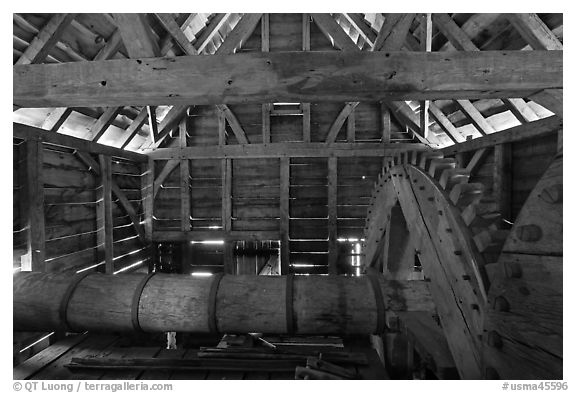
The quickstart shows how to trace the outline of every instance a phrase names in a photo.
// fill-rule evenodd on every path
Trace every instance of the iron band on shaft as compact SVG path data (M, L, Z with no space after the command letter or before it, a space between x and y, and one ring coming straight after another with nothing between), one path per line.
M139 323L139 319L138 312L141 295L144 289L149 280L156 274L152 273L147 275L141 280L136 289L133 295L131 306L131 319L134 330L141 332L143 331Z
M67 311L69 303L79 283L85 279L85 278L94 273L95 272L87 272L82 274L76 274L70 284L67 288L65 293L61 301L59 309L59 314L62 325L62 331L74 331L68 323L67 318Z
M216 298L219 285L224 275L223 273L219 273L214 276L210 289L208 303L208 320L210 331L214 334L219 334L218 330L216 314Z

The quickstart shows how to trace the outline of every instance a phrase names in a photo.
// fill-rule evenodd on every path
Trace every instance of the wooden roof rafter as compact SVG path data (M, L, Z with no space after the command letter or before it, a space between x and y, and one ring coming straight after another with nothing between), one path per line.
M245 14L246 17L242 17L231 32L224 40L221 46L217 49L216 53L234 53L250 35L254 30L262 15L263 14ZM223 113L240 143L248 144L245 132L235 116L228 106L220 103L216 108ZM198 43L199 47L196 49L192 45L185 50L185 54L189 56L197 55L206 49L205 42L212 39L213 35L209 34L202 37L203 41ZM162 142L172 129L165 128L159 131L157 139L143 149L157 148L161 146ZM168 114L174 119L174 123L177 124L175 114L185 115L186 111L182 106L174 106ZM213 21L214 27L210 31L214 33L218 32L218 27L225 18L226 13L223 17L218 17ZM177 117L179 122L181 117Z
M563 44L538 16L537 14L507 14L506 17L529 45L535 50L563 50ZM545 90L529 97L532 100L546 107L559 116L563 117L563 89L555 91L549 90Z
M468 124L461 109L457 111L457 106L453 104L446 105L444 100L448 98L456 98L460 100L474 99L469 103L475 102L472 106L476 107L477 111L476 115L482 111L483 117L487 118L499 113L508 111L522 123L536 120L538 116L546 116L546 112L538 106L534 106L530 103L521 98L515 98L521 96L529 98L536 102L540 102L544 107L561 106L562 93L561 84L551 88L546 88L531 92L526 90L519 91L515 96L511 91L506 92L499 96L505 105L497 106L498 100L482 98L492 98L496 96L488 96L484 97L471 95L467 97L464 95L451 97L447 95L434 98L442 101L438 102L436 114L444 115L443 119L453 123L451 128L446 122L442 123L432 113L432 109L429 109L430 115L437 121L433 133L437 133L440 127L453 142L463 139L463 136L459 136L450 135L446 128L452 131L457 130L455 124L459 127ZM206 23L206 14L199 14L196 24L203 23L205 27L201 30L186 30L186 26L182 24L184 20L193 20L195 14L163 14L164 17L168 17L180 26L180 33L174 30L175 24L170 22L170 20L165 20L163 24L158 17L152 14L147 14L146 18L148 22L154 30L155 35L155 39L160 47L170 47L168 56L176 56L177 61L183 60L178 57L187 52L181 46L189 46L188 53L191 48L197 48L198 42L195 37L199 37L207 31L213 21L217 21L218 15L214 15L210 17L210 22ZM454 25L459 30L466 33L468 39L476 49L481 48L491 48L499 45L504 50L506 42L506 37L497 37L498 44L490 43L491 37L485 35L484 31L488 31L494 34L502 34L503 28L507 26L507 32L517 28L508 22L508 19L515 17L513 16L504 15L498 16L488 16L481 14L444 14ZM368 14L352 14L352 16L345 14L325 14L331 18L328 20L332 27L339 27L341 30L334 30L341 33L358 48L370 49L371 39L375 42L378 34L383 30L374 28L374 24L369 19ZM91 49L88 53L78 45L70 45L72 34L81 34L85 30L90 37L90 34L86 17L82 15L79 19L73 22L71 29L61 40L55 44L53 53L56 57L61 56L61 47L68 45L68 51L79 51L77 56L68 57L64 54L61 61L68 62L80 60L86 60L92 58L97 59L98 54L103 53L102 50L98 53ZM125 114L122 110L122 118L111 121L116 126L127 130L128 134L122 134L117 142L121 144L125 147L129 145L136 147L136 143L130 143L132 139L137 135L144 136L147 131L139 132L145 122L141 120L148 118L140 112L134 112L133 108L127 107ZM91 104L73 108L64 108L55 103L51 105L56 107L49 113L53 115L46 118L46 127L52 129L50 123L55 125L62 124L70 114L76 112L94 117L98 112L102 116L102 112L90 107L92 106L103 107L110 105L110 103L97 105ZM213 53L215 48L221 46L223 35L225 40L229 39L237 24L242 18L242 14L223 14L219 18L221 22L226 19L226 15L230 16L230 21L220 24L221 30L217 29L212 30L214 40L213 44L205 45L207 51L204 53ZM533 15L540 20L539 29L543 27L549 31L544 30L543 36L551 34L556 35L556 40L561 41L562 34L561 19L557 16L546 14ZM418 35L421 30L420 24L414 19L408 27L408 31L401 45L401 50L408 54L412 51L417 50L419 46ZM433 42L434 52L442 48L449 47L460 49L455 47L452 41L445 42L445 34L441 32L439 27L435 20L435 29L433 37ZM118 50L113 48L114 38L119 36L119 31L113 27L101 30L106 32L103 36L106 40L98 47L103 48L110 42L110 49ZM519 32L513 31L513 37L511 36L510 49L517 49L525 45L524 41L529 42ZM506 117L492 117L490 122L497 131L502 128L499 124L507 124ZM36 26L42 26L47 17L43 15L39 17L25 18ZM114 57L118 59L125 57L127 52L120 39L120 45L114 44L120 48L122 52L115 52ZM388 23L392 23L393 19L398 19L391 14L384 14L387 16L381 18L384 24L388 18ZM405 103L414 113L417 116L419 112L412 102L406 101ZM405 97L399 99L416 101L420 100L417 92L409 98ZM308 100L316 100L321 101L321 99L301 97L293 100L303 101ZM274 51L269 58L273 63L279 60L274 60L279 53ZM17 34L21 35L29 43L31 40L30 36L15 32L15 39ZM125 121L129 119L139 120L133 127ZM355 102L349 97L342 97L340 102ZM51 53L45 58L49 61L59 61L58 59L54 60ZM227 101L228 104L239 102L247 102L242 100L236 101L234 97L231 101ZM144 102L137 103L133 102L127 102L131 105L136 105L141 106ZM167 23L171 25L173 34L170 33L170 29L163 25ZM278 102L279 98L265 98L264 101L273 100ZM74 114L73 121L75 122L82 118ZM188 45L182 40L183 36L190 41ZM240 56L252 55L253 52L245 52ZM178 101L174 101L169 104L181 105ZM156 102L155 105L165 105L165 103ZM236 88L240 79L234 81ZM19 50L21 54L24 51L20 45ZM444 135L442 135L442 143L446 140ZM218 104L217 99L210 103ZM544 104L546 99L551 102ZM112 17L108 16L109 20L113 21ZM528 44L528 49L534 45ZM145 130L151 128L145 125ZM238 46L232 50L234 51L241 46ZM482 23L489 28L482 27ZM282 102L288 98L281 98ZM535 57L537 60L538 56L535 52ZM473 100L480 99L478 103ZM516 56L516 51L512 53ZM119 105L124 105L127 103L122 103ZM432 106L436 103L431 102ZM473 50L468 47L467 50ZM97 119L94 125L98 123ZM410 127L409 130L415 130ZM169 129L166 134L170 133ZM493 23L496 19L497 23ZM29 106L25 104L24 107ZM191 102L197 102L193 100Z
M55 14L40 31L16 63L16 65L42 63L51 50L56 44L65 30L76 16L76 14Z
M396 50L404 44L400 36L404 30L407 33L409 26L414 18L414 14L393 14L397 15L388 19L388 25L383 25L382 29L377 38L372 50L376 48L383 48L387 50ZM333 45L344 51L353 52L358 52L361 50L329 14L312 14L313 19L327 37L333 40ZM422 143L429 144L430 142L425 138L419 137L420 127L417 122L412 121L412 116L408 115L406 110L413 111L404 103L393 103L387 102L387 106L391 109L395 117L411 131L414 131L413 136ZM330 144L335 142L338 134L344 123L349 117L360 102L348 102L344 106L331 125L325 143ZM399 110L404 114L400 116L396 115Z
M123 57L127 52L124 47L119 29L116 28L105 40L102 47L93 58L92 61L106 60L114 56ZM51 130L57 132L62 125L71 114L76 111L91 118L93 115L90 111L80 110L84 108L67 108L61 107L53 109L45 120L43 127ZM136 124L130 124L127 129L127 137L122 145L123 149L131 141L144 124L142 121L142 116L141 111L139 115L135 116ZM40 35L40 31L31 23L17 14L14 14L14 20L20 25L28 31ZM83 54L74 52L77 49L67 47L64 43L56 40L55 43L51 43L52 47L59 47L66 48L68 52L74 54L74 60L87 61L89 58ZM175 21L184 28L190 24L196 14L178 14ZM162 49L161 53L166 54L173 46L171 36L160 38L159 43ZM92 136L97 135L96 141L102 137L97 130L95 133L93 128L105 123L102 117L99 121L98 117L92 126L93 130L87 134ZM68 61L67 60L52 56L46 48L43 50L48 52L47 58L54 62ZM83 31L89 31L87 27L73 19L74 27ZM107 127L114 122L116 127L125 128L117 124L116 119L111 119ZM60 15L55 15L52 19L52 25L54 25L54 19ZM102 116L107 116L110 112L99 115ZM114 22L113 18L109 16L109 21ZM61 34L62 28L60 26L58 34ZM45 27L51 27L50 21ZM146 113L146 107L142 110ZM41 35L45 38L46 34Z
M477 47L462 29L446 14L433 14L433 21L440 31L446 36L448 40L457 50L466 51L480 51ZM512 113L521 123L531 119L535 120L539 118L525 103L522 99L504 99L503 101L506 106L510 108ZM459 100L459 105L467 116L477 119L479 114L470 101ZM489 129L486 125L482 126L473 121L473 123L478 129L482 133Z

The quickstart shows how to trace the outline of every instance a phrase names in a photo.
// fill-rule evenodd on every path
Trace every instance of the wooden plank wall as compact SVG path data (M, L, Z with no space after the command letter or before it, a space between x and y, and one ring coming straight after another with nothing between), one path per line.
M52 272L74 272L94 266L99 262L97 252L98 243L97 238L98 227L102 224L97 222L97 190L100 186L100 177L75 155L74 149L46 143L42 143L42 172L44 199L43 205L45 225L45 270ZM113 245L114 271L118 271L139 261L145 266L148 259L148 250L138 238L129 216L120 208L117 197L112 194L113 232ZM141 194L140 187L141 165L125 159L113 157L111 161L112 179L124 193L137 212L141 212ZM22 211L17 213L14 205L14 248L19 249L26 238L26 232L23 228ZM22 152L27 143L20 140L15 145L15 170L23 166L25 156ZM17 202L20 182L15 175L14 184L14 197Z
M328 158L289 158L289 218L288 222L290 262L294 265L288 271L295 273L328 273ZM311 103L277 103L268 105L248 104L228 106L239 122L250 144L305 141L308 128L311 142L325 142L332 124L346 104L315 102ZM243 159L232 159L232 232L269 231L281 232L280 179L280 159ZM382 158L346 158L336 159L336 237L361 238L372 185L382 165ZM301 14L268 14L269 30L264 32L261 21L238 52L306 50L319 51L337 50L308 16ZM189 159L192 231L221 230L224 226L222 220L222 168L220 160ZM223 134L219 132L219 110L213 106L195 106L190 112L187 121L187 146L235 145L240 143L226 120ZM154 203L154 231L180 231L181 212L179 170L174 170L163 183ZM346 142L351 138L350 127L354 129L354 141L380 143L383 133L381 105L377 103L360 103L354 111L353 124L344 123L335 142ZM191 244L190 263L191 270L222 271L224 246L217 244ZM392 142L406 142L409 136L393 117L389 125ZM177 133L173 132L166 142L166 146L177 146ZM165 161L156 161L155 176L161 172ZM242 249L244 243L238 241L235 246ZM305 124L308 112L310 124ZM266 242L260 242L259 247L265 247Z

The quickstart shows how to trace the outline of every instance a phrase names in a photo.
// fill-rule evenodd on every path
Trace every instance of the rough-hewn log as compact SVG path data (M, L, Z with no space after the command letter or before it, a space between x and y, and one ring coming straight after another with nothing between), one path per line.
M115 60L32 65L18 65L13 67L13 104L25 107L221 104L284 101L288 102L409 100L478 98L495 97L501 98L527 96L543 89L562 88L563 51L484 51L475 53L403 52L335 52L256 52L227 55Z
M198 277L158 274L150 277L139 296L134 296L146 276L141 274L126 274L111 276L94 273L73 284L75 275L23 272L14 275L13 287L14 331L47 331L62 327L65 318L69 329L76 331L133 331L135 325L149 332L175 331L205 333L210 333L213 315L219 332L242 333L250 332L287 333L287 303L292 305L294 333L303 334L372 334L377 328L378 313L373 288L367 277L321 276L293 277L292 299L287 301L286 277L274 276L224 275L213 289L216 277ZM429 295L426 281L387 281L380 277L378 281L385 309L399 311L431 311L434 306ZM66 304L66 297L72 285L76 285ZM211 289L216 291L214 298L210 297ZM134 301L137 313L132 310Z

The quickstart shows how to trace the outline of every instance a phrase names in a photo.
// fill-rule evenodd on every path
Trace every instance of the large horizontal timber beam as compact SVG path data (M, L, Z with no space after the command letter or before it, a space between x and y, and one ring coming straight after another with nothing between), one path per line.
M227 55L115 60L53 64L18 65L13 67L13 103L22 107L37 107L151 105L199 105L273 102L283 100L287 102L412 100L501 98L528 96L544 89L562 89L563 51L486 51L476 53L398 52L258 52Z
M147 156L155 160L192 159L214 159L263 158L298 157L372 157L393 156L401 152L411 150L426 150L430 148L424 144L410 143L337 143L329 145L319 142L313 143L288 142L284 143L236 145L206 146L179 148L160 148L148 152Z

